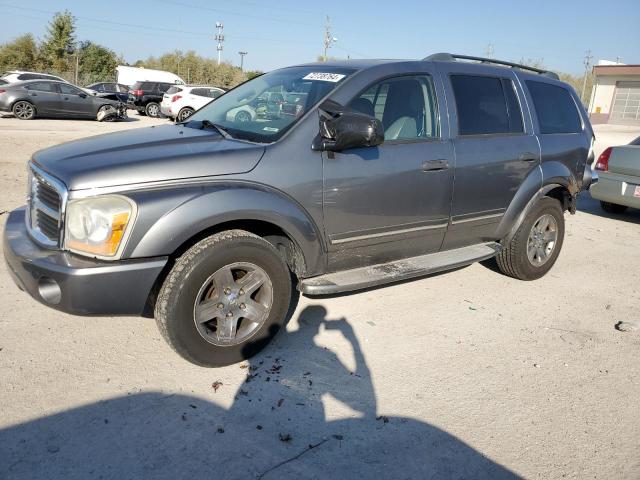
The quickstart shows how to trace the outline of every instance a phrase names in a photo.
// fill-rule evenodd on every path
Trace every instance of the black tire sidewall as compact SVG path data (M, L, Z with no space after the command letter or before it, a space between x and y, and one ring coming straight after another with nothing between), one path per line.
M563 210L560 204L557 200L547 197L541 199L527 216L518 231L517 236L517 258L519 277L526 280L534 280L542 277L553 267L559 255L563 245L565 229ZM527 256L527 248L528 240L531 229L537 220L544 214L552 214L556 220L558 231L558 235L556 244L549 260L540 266L536 266L532 265Z
M192 108L188 107L185 107L179 111L178 115L176 120L180 122L185 120L185 119L190 117L195 112ZM187 111L188 111L192 112L186 118L182 118L183 113Z
M204 366L223 366L239 362L250 357L265 347L281 328L286 320L292 296L292 285L290 273L285 263L276 251L263 244L263 239L242 237L228 241L224 241L205 249L190 260L188 265L181 273L174 291L170 292L166 315L166 323L167 333L178 352L194 363ZM196 295L206 280L216 271L224 266L237 262L249 262L261 267L271 279L273 290L273 302L268 318L262 326L251 338L239 345L226 347L213 345L202 337L195 326L193 311Z
M12 112L15 118L17 118L20 120L31 120L35 118L36 114L36 109L34 105L27 101L19 101L14 104L12 108ZM18 117L15 113L15 109L19 103L20 105L21 103L25 103L31 105L32 111L32 113L30 117L26 118L22 118Z

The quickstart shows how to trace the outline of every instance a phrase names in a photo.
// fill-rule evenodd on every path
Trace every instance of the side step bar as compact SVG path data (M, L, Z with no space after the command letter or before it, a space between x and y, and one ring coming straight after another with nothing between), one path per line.
M473 245L452 250L434 253L406 259L322 275L301 280L298 285L298 289L301 293L309 295L327 295L363 289L427 275L467 265L493 257L503 248L497 243L490 243Z

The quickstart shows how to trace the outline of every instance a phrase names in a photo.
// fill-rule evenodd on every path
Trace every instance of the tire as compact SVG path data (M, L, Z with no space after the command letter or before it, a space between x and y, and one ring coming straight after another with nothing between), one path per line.
M35 118L36 114L36 110L35 106L31 103L27 101L19 101L14 104L12 108L12 112L15 118L22 120L31 120Z
M628 208L627 206L603 201L600 201L601 208L606 212L608 213L615 214L620 214L624 213L627 209Z
M246 111L242 110L236 114L234 118L234 122L240 123L244 123L252 121L251 120L251 114Z
M508 276L522 280L534 280L542 277L552 268L557 259L563 244L564 234L564 217L561 205L557 200L549 197L542 197L527 215L512 239L496 257L497 264L501 272ZM540 230L544 225L543 217L548 221L548 225L541 236ZM552 229L555 225L555 239L552 245L546 240L554 236ZM530 253L534 250L534 258L530 259ZM545 247L535 247L541 244Z
M161 116L159 103L154 102L149 102L145 107L145 111L146 115L153 118L157 118Z
M106 118L101 121L105 122L111 122L115 121L115 115ZM101 111L105 110L109 107L106 105L104 105L99 108L97 113L96 116L97 117L100 115Z
M293 287L292 276L284 260L273 245L262 238L242 230L230 230L210 236L194 245L178 259L165 280L159 292L155 308L155 319L162 336L177 353L189 362L206 367L217 367L233 364L249 358L264 348L285 324L295 308L299 294ZM249 269L249 265L266 280L255 290L244 294L240 283L242 271L229 270L233 273L231 282L220 273L229 268ZM257 312L255 304L263 304L261 323L241 318L237 319L237 330L226 339L223 332L226 318L234 310L233 318L249 311ZM212 314L220 316L207 321L196 322L199 307L204 313L201 318L208 319Z
M138 115L142 116L146 116L146 113L144 109L139 109L138 111L137 109Z
M178 114L175 120L177 122L182 122L184 121L194 113L193 109L189 107L184 107L186 108L181 109Z

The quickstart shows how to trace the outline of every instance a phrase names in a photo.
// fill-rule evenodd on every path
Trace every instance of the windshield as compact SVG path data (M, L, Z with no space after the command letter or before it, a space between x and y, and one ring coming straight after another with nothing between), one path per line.
M273 71L246 82L216 99L190 117L185 126L199 128L208 123L217 125L234 138L263 143L270 143L277 140L309 110L353 73L355 69L317 66L294 67Z

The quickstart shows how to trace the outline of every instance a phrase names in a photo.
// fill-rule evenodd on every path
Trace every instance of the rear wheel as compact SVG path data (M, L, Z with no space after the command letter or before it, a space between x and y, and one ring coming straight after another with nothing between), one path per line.
M553 266L560 252L564 237L564 219L562 207L557 200L549 197L542 197L528 214L518 229L513 238L496 257L499 270L506 275L523 280L535 280L545 275Z
M145 110L146 115L150 117L156 118L160 116L161 115L160 111L160 107L158 103L154 102L151 102L146 105Z
M610 202L600 201L601 208L607 213L618 214L624 213L627 209L628 207L624 205L615 204Z
M17 118L21 120L30 120L34 118L36 113L36 109L35 109L34 105L29 102L25 101L19 101L14 104L12 109L13 115Z
M234 121L238 123L243 123L250 122L251 120L251 114L246 111L242 110L236 114L234 118Z
M184 121L191 116L194 112L193 108L185 107L179 111L176 121L180 122Z
M292 276L285 262L274 246L262 238L241 230L231 230L210 236L196 244L178 259L165 281L159 293L155 311L156 322L164 338L178 354L194 364L210 367L223 366L238 362L250 357L266 346L284 324L295 306L299 294L293 288Z

